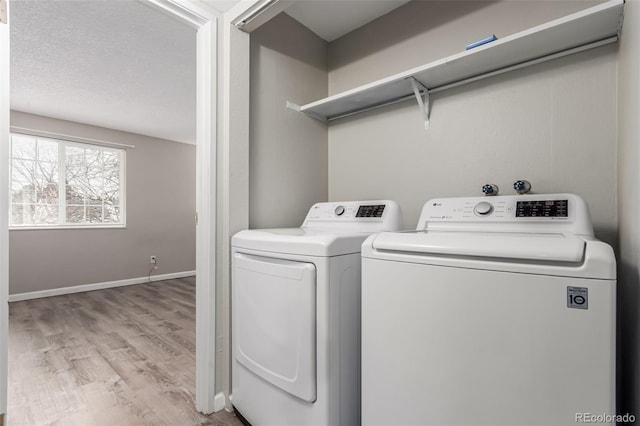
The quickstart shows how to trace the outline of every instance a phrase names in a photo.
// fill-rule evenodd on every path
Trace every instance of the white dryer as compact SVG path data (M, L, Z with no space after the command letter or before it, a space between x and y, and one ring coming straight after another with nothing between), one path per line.
M434 199L424 205L416 232L383 233L369 237L362 245L362 424L367 425L565 425L585 422L586 416L598 414L611 421L615 413L615 335L616 265L612 247L595 239L586 204L580 197L570 194Z
M317 203L311 207L301 228L249 230L242 231L232 237L232 404L253 426L272 425L360 425L360 252L362 243L370 233L386 230L400 230L401 216L398 205L391 201Z

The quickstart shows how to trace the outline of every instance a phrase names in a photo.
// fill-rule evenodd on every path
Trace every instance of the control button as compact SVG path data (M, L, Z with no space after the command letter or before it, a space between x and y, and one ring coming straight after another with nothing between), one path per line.
M343 206L337 206L334 211L336 215L336 216L340 216L344 214L345 210L345 207Z
M479 202L474 208L474 212L478 215L483 216L487 215L491 213L493 209L493 206L488 202Z

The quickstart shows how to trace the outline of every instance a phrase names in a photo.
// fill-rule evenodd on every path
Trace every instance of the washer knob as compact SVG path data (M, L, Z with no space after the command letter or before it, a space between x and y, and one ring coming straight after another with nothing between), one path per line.
M341 205L339 206L337 206L334 211L336 216L340 216L344 214L345 210L345 207Z
M493 184L485 184L482 188L482 192L487 196L493 196L498 195L499 189L497 185Z
M523 180L518 180L514 182L513 187L515 191L519 194L523 194L528 193L531 189L531 185L529 181Z
M491 213L493 209L493 207L491 203L487 202L479 202L474 208L474 213L475 213L480 216L485 216Z

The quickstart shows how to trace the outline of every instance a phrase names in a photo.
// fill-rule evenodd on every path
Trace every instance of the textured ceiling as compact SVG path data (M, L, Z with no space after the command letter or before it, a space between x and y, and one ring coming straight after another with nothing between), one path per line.
M124 1L12 0L11 5L11 107L16 110L188 143L195 143L196 91L195 73L196 55L196 34L195 29L138 1Z
M11 107L15 110L188 143L195 143L196 91L196 30L139 0L11 0ZM408 0L298 0L286 12L327 41L331 41L404 4ZM201 1L223 13L240 0Z
M330 42L405 4L410 0L298 0L290 7L285 12L297 20L323 39Z

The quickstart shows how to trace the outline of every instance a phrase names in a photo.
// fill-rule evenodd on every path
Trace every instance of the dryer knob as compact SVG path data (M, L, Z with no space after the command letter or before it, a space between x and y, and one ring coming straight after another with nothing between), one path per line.
M344 214L345 210L345 207L340 205L341 206L337 206L334 211L336 215L336 216L340 216Z
M474 208L474 213L480 216L485 216L491 213L493 209L493 205L488 202L479 202Z

